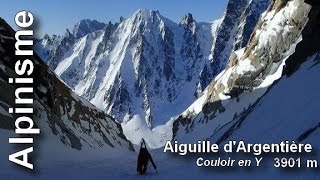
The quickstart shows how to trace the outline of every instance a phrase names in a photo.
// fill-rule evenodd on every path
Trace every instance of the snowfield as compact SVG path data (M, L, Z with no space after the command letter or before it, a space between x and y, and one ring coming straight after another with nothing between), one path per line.
M64 36L46 36L36 44L36 51L42 56L49 66L77 95L81 96L122 123L123 128L128 139L135 143L143 136L152 147L161 147L166 140L170 140L172 124L169 120L183 112L202 95L204 90L216 75L224 69L233 51L245 47L252 33L261 13L267 9L271 0L258 0L246 1L230 0L223 18L210 22L197 22L189 12L177 23L161 15L159 11L139 9L131 16L113 24L108 22L103 28L97 22L86 20L79 22L72 31L67 30ZM240 67L254 69L249 61L244 61L245 66ZM245 69L237 69L241 73Z
M279 178L284 179L318 179L319 175L319 171L308 170L304 169L291 171L278 169L273 167L273 158L266 156L261 166L252 170L244 168L232 168L228 169L213 167L205 168L196 166L196 159L201 156L180 157L167 153L163 153L163 148L150 151L158 168L158 175L149 163L148 173L145 177L136 175L136 166L137 152L132 152L116 148L105 151L97 149L96 150L90 149L81 151L73 150L64 146L60 142L50 140L50 144L48 140L42 142L38 145L36 173L29 174L27 171L18 170L10 165L7 159L7 155L15 149L11 146L2 146L0 162L7 162L0 165L1 169L5 169L5 171L0 171L0 176L6 179L31 179L35 178L42 179L126 179L169 179L177 177L191 179L201 178L206 179L218 178L225 179L244 179L248 178L253 179L275 179ZM285 139L296 139L307 130L318 125L320 115L318 110L320 99L320 94L311 92L319 92L320 88L319 84L315 83L320 75L319 55L315 54L305 63L301 67L293 76L286 78L282 78L261 100L254 110L250 113L242 124L227 140L241 140L252 143L270 143L283 141ZM315 152L320 152L320 129L318 128L305 139L301 143L312 143ZM9 136L14 136L10 131L1 130L0 142L5 142ZM312 158L320 160L319 156L316 153L312 155L300 155L304 158ZM208 156L207 158L217 158L217 156ZM209 139L214 142L216 138ZM227 157L225 154L220 157ZM139 147L134 147L138 150Z
M20 147L8 143L8 138L17 136L14 132L14 123L8 123L7 119L14 121L16 115L6 112L13 103L4 94L13 86L5 80L13 74L12 55L7 50L14 47L14 39L1 35L15 32L0 18L0 38L0 56L8 56L0 60L0 90L5 93L0 93L0 179L210 179L319 179L319 167L314 169L304 168L289 168L283 169L274 167L274 157L301 158L303 162L308 159L316 159L320 167L320 86L319 82L320 66L319 25L320 6L308 6L304 0L283 1L257 0L230 0L226 12L222 18L210 23L200 23L195 21L191 14L186 14L180 23L175 23L164 17L159 12L140 9L130 17L115 24L106 24L88 20L83 20L76 25L72 34L68 29L65 36L46 37L39 42L37 49L55 74L37 57L32 57L38 69L35 76L37 84L34 103L35 121L41 130L41 136L35 139L33 158L35 165L35 171L31 172L14 165L8 161L8 155L18 151ZM247 143L278 143L282 141L292 141L312 144L314 152L307 154L262 154L263 160L260 167L197 167L196 160L200 157L206 159L229 158L254 160L255 156L249 153L230 154L222 152L222 146L229 141L243 141ZM220 152L216 154L191 154L184 156L163 152L165 143L170 140L182 143L194 143L200 140L206 140L220 145ZM137 175L136 168L140 142L143 137L158 168L158 174L149 163L147 175ZM270 3L272 4L266 12L262 13Z
M165 124L164 125L160 125L152 129L151 129L146 125L144 120L140 117L136 114L129 122L125 124L123 122L122 125L123 131L125 136L134 144L139 144L140 142L143 137L148 144L150 148L154 149L163 147L166 141L168 141L172 139L172 127L173 119L169 121Z

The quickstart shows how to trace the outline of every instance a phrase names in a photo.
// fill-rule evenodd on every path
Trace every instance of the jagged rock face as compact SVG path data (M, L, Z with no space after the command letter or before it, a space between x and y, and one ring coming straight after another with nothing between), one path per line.
M213 67L212 62L216 63L221 60L212 60L211 51L218 51L220 44L215 46L216 43L226 44L227 38L232 41L231 46L223 47L230 56L233 43L244 44L247 37L240 30L253 29L260 14L266 7L269 1L254 2L240 1L230 2L230 7L224 18L213 23L197 23L190 13L184 16L179 25L160 15L158 11L139 10L132 17L124 19L114 28L107 33L102 30L91 33L80 39L73 48L66 52L64 57L58 60L59 64L54 70L76 93L91 101L95 105L112 115L120 121L127 122L137 114L145 120L149 127L163 124L178 113L182 111L197 98L212 80L217 71L224 69L225 63L220 63ZM231 10L231 6L241 5L246 12L237 11ZM234 31L233 35L226 38L219 34ZM235 39L237 33L244 38ZM261 8L259 10L250 8Z
M81 38L88 34L96 31L105 28L106 25L95 20L91 21L92 20L85 19L76 24L71 32L67 29L64 35L60 36L53 35L52 37L46 34L43 39L39 40L36 40L35 45L35 49L41 58L48 64L51 69L55 69L60 62L61 58L62 59L66 52L73 48L73 47L79 40Z
M55 72L78 94L89 100L100 108L114 116L121 121L127 121L137 114L146 120L149 127L164 123L178 111L182 110L195 100L201 84L207 84L208 79L198 78L211 72L208 58L213 41L212 29L216 28L217 24L203 23L196 23L191 14L187 14L179 25L160 15L158 11L139 10L132 17L125 19L119 24L115 25L109 24L104 29L90 33L79 40L70 50L65 52L62 59L59 59ZM168 112L169 107L175 107L175 111Z
M233 49L233 51L240 49L246 46L255 27L261 15L268 7L271 3L271 0L263 0L265 1L257 0L252 0L246 7L242 15L241 14L241 19L235 42Z
M83 37L88 34L95 31L103 29L105 26L105 24L97 21L96 20L92 20L92 21L88 19L84 19L86 20L82 20L77 24L75 25L73 29L73 33L72 34L77 38L79 38Z
M129 29L132 33L127 37L128 45L124 56L130 56L120 66L120 72L118 72L106 95L106 107L111 114L124 121L130 120L130 115L140 114L146 121L149 127L163 123L172 116L174 112L167 112L164 109L177 104L178 101L183 103L176 108L185 107L186 103L195 100L194 94L196 90L197 79L204 63L208 62L202 54L196 32L197 26L191 15L184 20L178 25L162 17L158 12L142 10L137 12L134 16L128 19L119 25L119 32L123 29ZM184 87L188 84L191 90L188 92L182 92ZM182 102L182 96L187 97L186 102ZM129 116L125 117L126 113Z
M255 108L263 96L267 94L274 83L280 79L282 75L297 69L301 63L307 60L309 56L314 56L310 59L319 60L314 55L319 49L317 43L318 40L317 29L319 17L319 6L314 6L313 8L302 0L293 0L291 1L274 1L266 13L264 13L250 39L246 47L235 52L230 58L227 68L219 74L206 90L204 95L193 104L175 121L173 126L174 138L181 141L192 141L200 139L210 138L220 143L232 134L251 113L258 113L262 111L255 112ZM290 111L290 107L282 107L284 112ZM255 117L263 122L264 115L260 117ZM310 49L306 53L302 53L303 49ZM299 120L299 118L292 117L292 121ZM287 95L288 92L282 92ZM251 132L248 128L246 131ZM302 94L309 92L301 92Z
M255 27L259 19L261 14L265 11L270 4L272 0L254 0L250 1L246 0L230 0L227 7L224 17L218 30L215 45L212 51L212 63L211 65L213 73L212 72L213 77L223 70L228 62L230 56L233 51L240 49L246 46Z
M34 120L40 129L43 141L51 137L59 140L65 145L78 150L89 148L120 148L133 150L131 143L127 140L123 134L121 126L112 118L92 105L87 101L77 96L63 83L58 79L55 75L40 59L37 55L30 57L19 57L22 59L28 58L34 62L35 68L33 75L34 81ZM8 24L4 20L0 19L0 81L0 111L0 129L14 130L14 123L17 118L15 114L9 114L5 112L11 107L14 107L14 92L18 85L7 83L9 77L16 77L14 70L14 64L16 60L15 51L15 45L14 32Z

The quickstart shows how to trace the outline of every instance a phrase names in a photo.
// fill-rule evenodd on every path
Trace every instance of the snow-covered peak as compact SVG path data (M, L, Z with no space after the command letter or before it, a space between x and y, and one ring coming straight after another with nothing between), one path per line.
M195 22L195 21L191 13L187 13L182 19L180 23L181 24L188 25Z
M73 35L70 31L69 29L66 29L64 36L67 38L73 36Z
M34 49L43 60L48 64L51 69L55 69L64 55L66 53L77 43L81 41L79 40L88 34L101 30L109 31L114 29L112 23L107 24L101 23L95 20L84 19L77 23L72 30L66 29L64 35L54 35L51 37L47 35L42 39L36 41Z
M34 94L33 106L34 110L33 118L35 123L41 130L44 146L49 145L51 149L72 148L79 150L83 150L102 149L106 150L117 149L128 149L133 150L131 144L124 136L120 124L103 112L82 98L78 96L73 92L43 63L37 55L29 57L34 62L35 71L33 72L34 82L33 94ZM0 57L3 57L0 62L0 117L1 121L0 126L0 135L1 137L8 132L14 132L14 123L15 115L11 115L4 109L9 109L9 107L14 107L14 102L9 97L14 94L14 88L6 80L14 74L14 59L16 58L13 50L16 42L14 38L15 32L4 20L0 19Z
M45 34L43 38L43 39L48 40L50 39L50 36L47 34Z
M161 21L165 21L166 18L165 18L161 15L159 11L150 10L146 9L138 9L134 14L127 19L126 20L122 20L124 21L122 22L129 21L136 25L141 24L145 24L143 25L149 24L153 24Z
M164 17L157 11L140 9L129 17L121 20L119 24L110 25L110 29L105 26L102 31L95 31L78 40L71 46L59 46L61 50L55 56L58 64L54 70L77 94L85 98L98 107L116 118L123 126L129 139L137 143L144 138L155 147L159 147L159 138L154 138L160 136L167 140L170 140L170 132L161 133L151 130L155 126L166 124L173 117L187 108L191 103L195 101L205 88L212 81L216 66L211 61L211 53L214 47L228 42L215 39L219 34L237 30L237 23L229 25L226 18L210 23L198 23L190 14L186 14L181 23L176 23ZM141 129L149 129L151 134L146 137ZM230 36L230 40L228 48L232 48L234 36ZM233 12L227 17L231 18L239 12ZM221 63L221 69L226 65ZM251 22L248 26L255 26ZM170 125L164 129L171 129ZM224 24L223 28L219 27Z
M154 16L156 15L160 15L159 11L157 11L146 9L137 9L139 10L135 11L133 15L131 16L134 17L149 18Z
M74 26L73 31L72 31L75 37L80 38L84 36L89 33L99 30L103 29L105 26L105 24L97 21L95 20L84 19L79 22Z
M145 9L138 9L138 10L134 12L133 16L142 15L140 16L145 16L145 17L150 15L152 11L153 10Z

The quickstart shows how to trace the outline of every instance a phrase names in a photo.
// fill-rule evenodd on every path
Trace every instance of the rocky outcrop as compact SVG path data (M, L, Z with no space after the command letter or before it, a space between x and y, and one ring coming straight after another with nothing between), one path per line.
M179 24L175 23L164 17L157 11L139 10L132 16L121 20L120 24L110 27L108 31L95 31L80 39L70 51L66 51L64 57L57 57L59 64L54 70L76 93L87 99L120 121L127 122L135 115L142 117L150 127L163 124L178 112L184 109L201 95L203 90L207 87L217 73L225 67L227 61L222 59L222 54L224 59L229 57L233 48L239 49L245 45L260 15L269 4L268 0L262 1L230 1L225 15L223 19L213 23L198 23L189 12L184 16ZM169 112L168 109L176 109ZM216 67L213 63L218 63Z
M76 24L71 32L66 28L65 34L60 36L54 35L51 37L46 34L43 39L37 40L36 39L34 48L35 50L51 69L55 69L58 65L66 52L73 48L73 47L79 40L81 38L85 36L90 33L100 30L104 29L107 31L111 31L114 29L111 23L107 24L101 23L95 20L92 21L88 19L84 19L86 20L82 20Z
M198 106L202 106L202 111L198 112L193 109L197 105L193 105L184 112L178 120L174 122L174 138L179 140L206 138L213 136L217 139L222 136L223 131L234 124L237 129L238 126L232 121L243 115L243 117L254 110L254 105L262 96L268 92L268 88L281 77L283 66L286 73L288 67L298 63L296 56L302 57L300 59L306 60L308 56L312 56L315 51L307 53L308 55L301 56L299 49L309 47L304 44L318 44L308 42L309 37L316 38L316 34L311 35L310 31L314 33L317 26L316 13L318 9L315 5L311 11L311 6L306 3L302 0L293 0L291 1L274 1L266 13L264 13L250 39L246 48L235 52L230 58L227 68L219 74L215 80L208 86L206 94L202 97L200 102L196 102ZM183 117L189 120L187 124L193 124L193 128L188 130L188 134L184 131L186 124ZM305 35L307 31L310 35ZM231 135L230 131L226 133ZM200 133L197 136L196 132Z
M35 68L33 75L34 81L34 120L37 126L41 129L43 140L47 138L52 137L59 139L64 144L69 147L79 150L89 148L117 148L134 150L131 144L123 134L121 126L115 120L98 109L82 98L76 95L62 82L54 74L40 59L37 55L30 57L19 57L22 59L27 58L33 61ZM0 68L0 106L1 110L0 115L0 129L14 130L15 114L9 114L5 112L11 107L14 107L14 91L18 85L7 83L9 77L16 77L14 70L14 64L16 60L14 42L15 44L14 32L10 26L2 19L0 19Z
M250 1L244 0L229 0L226 11L220 26L218 30L217 35L212 52L211 66L212 70L212 76L214 77L224 69L227 64L230 57L233 52L242 48L246 46L253 31L259 19L261 14L266 10L271 2L271 0L254 0Z

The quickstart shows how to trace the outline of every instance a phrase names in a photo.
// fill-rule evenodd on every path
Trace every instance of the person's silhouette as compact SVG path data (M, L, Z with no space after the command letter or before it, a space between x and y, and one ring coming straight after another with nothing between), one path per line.
M157 168L151 156L146 147L146 144L143 138L142 140L140 150L138 157L137 164L137 173L141 175L146 174L148 164L149 160L150 160L155 170L157 170Z

